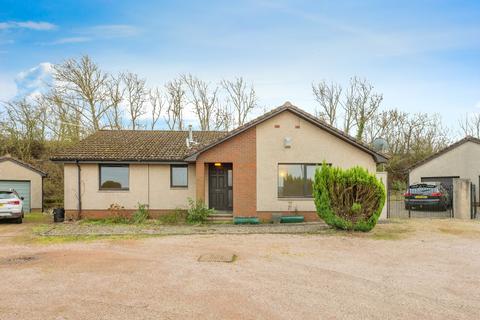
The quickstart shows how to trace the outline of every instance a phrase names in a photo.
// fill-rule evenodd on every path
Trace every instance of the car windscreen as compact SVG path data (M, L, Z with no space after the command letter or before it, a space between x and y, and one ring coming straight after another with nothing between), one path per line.
M440 191L439 190L437 185L427 184L417 184L419 185L414 185L410 186L409 191L412 194L416 194L427 195L436 192Z
M0 199L13 199L17 198L15 194L13 192L7 191L0 191Z

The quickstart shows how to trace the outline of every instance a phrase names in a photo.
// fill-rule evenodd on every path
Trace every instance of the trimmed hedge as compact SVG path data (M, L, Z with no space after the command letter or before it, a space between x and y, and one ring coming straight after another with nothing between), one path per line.
M360 231L370 231L376 224L380 215L385 202L385 189L383 183L365 169L360 167L355 167L348 169L335 168L324 164L316 170L313 189L315 203L319 217L329 225L340 229Z

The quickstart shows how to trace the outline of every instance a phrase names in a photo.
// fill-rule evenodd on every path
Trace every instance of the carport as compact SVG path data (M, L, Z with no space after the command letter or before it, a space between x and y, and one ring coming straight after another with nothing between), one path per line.
M23 197L24 212L28 213L34 210L43 210L43 178L46 177L46 173L31 165L18 159L8 156L0 157L0 190L7 190L14 189L19 195Z

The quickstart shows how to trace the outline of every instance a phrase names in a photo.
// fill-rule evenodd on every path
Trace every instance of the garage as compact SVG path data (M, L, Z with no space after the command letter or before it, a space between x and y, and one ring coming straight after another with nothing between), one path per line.
M451 189L454 178L469 179L474 186L479 182L480 168L480 139L467 136L442 150L428 157L412 166L409 171L409 183L427 182L438 181L442 183ZM479 199L479 189L477 186L476 191L476 198Z
M23 202L23 206L24 212L30 212L31 210L31 195L30 188L31 190L30 181L20 181L4 180L0 180L0 190L7 190L14 189L20 196L24 198Z
M24 212L27 213L33 210L38 211L43 211L43 180L46 175L44 172L33 166L18 159L9 156L0 157L0 190L7 190L14 189L20 196L24 198L23 202Z

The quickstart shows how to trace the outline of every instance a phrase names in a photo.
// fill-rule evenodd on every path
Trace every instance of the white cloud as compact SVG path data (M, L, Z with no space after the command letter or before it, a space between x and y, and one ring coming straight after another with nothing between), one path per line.
M60 38L49 42L42 42L37 44L44 45L55 45L68 44L81 43L93 41L99 39L109 39L131 37L138 35L142 31L138 28L133 26L127 25L120 25L99 25L85 28L79 30L73 31L74 35L73 36Z
M16 87L12 77L7 75L0 75L0 89L1 87L0 94L0 102L3 101L7 101L14 97L16 93Z
M85 37L79 36L81 37L70 37L60 38L56 40L49 42L42 42L38 44L45 45L51 45L66 44L79 43L88 42L92 40L90 37Z
M44 62L28 70L21 72L15 77L15 81L17 89L16 98L32 98L47 90L53 79L52 75L53 71L53 65L48 62Z
M134 26L118 24L119 25L99 25L90 27L83 30L80 33L88 35L93 37L104 38L115 38L130 37L138 35L141 31L140 29Z
M34 30L45 31L56 29L57 27L56 25L48 22L38 21L39 22L33 21L10 21L8 22L0 22L0 30L19 28Z

